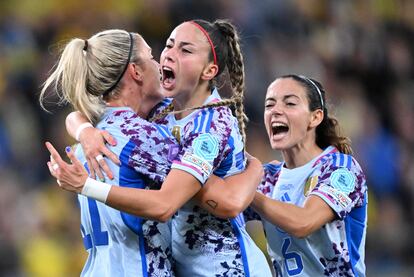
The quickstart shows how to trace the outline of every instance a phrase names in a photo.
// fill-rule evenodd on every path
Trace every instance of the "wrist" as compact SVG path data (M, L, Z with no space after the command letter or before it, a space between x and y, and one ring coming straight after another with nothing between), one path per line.
M110 190L112 185L98 181L89 177L88 177L80 194L94 199L99 201L103 203L106 203L107 198Z
M86 123L82 123L76 130L75 134L75 138L79 143L80 139L80 136L83 130L86 128L92 127L93 129L93 125L89 122L84 122Z

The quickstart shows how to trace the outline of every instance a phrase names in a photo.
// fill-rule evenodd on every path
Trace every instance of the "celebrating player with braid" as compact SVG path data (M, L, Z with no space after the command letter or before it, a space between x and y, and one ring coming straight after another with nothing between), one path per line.
M170 104L174 106L174 112L155 120L160 124L164 123L176 134L180 144L180 149L173 159L171 170L158 191L147 191L134 188L130 189L112 185L105 194L106 202L92 193L88 195L115 208L143 217L164 221L176 214L172 221L173 255L176 262L176 273L180 276L271 276L265 257L250 238L245 229L243 217L237 215L252 201L256 185L244 186L239 175L227 179L238 177L237 182L225 182L218 180L213 184L205 182L213 173L220 177L230 176L243 171L245 167L245 156L243 143L244 129L243 95L244 85L243 61L235 28L227 21L219 20L213 23L197 20L183 23L175 28L168 39L161 57L164 94L174 99L172 103L167 100L162 102L161 109ZM104 184L90 178L69 151L73 165L68 165L61 160L58 154L49 144L49 148L59 167L56 171L50 170L64 189L84 194L88 190L101 195ZM227 66L234 94L230 99L222 100L215 86L215 82L219 76L225 72ZM97 143L93 141L87 142L91 132L99 132L87 127L81 134L82 144L86 149ZM74 134L80 119L76 113L74 124L69 122L70 132ZM228 104L234 104L238 120L232 114ZM196 199L190 199L205 185ZM231 219L223 219L218 217L231 217ZM239 133L239 125L243 134Z

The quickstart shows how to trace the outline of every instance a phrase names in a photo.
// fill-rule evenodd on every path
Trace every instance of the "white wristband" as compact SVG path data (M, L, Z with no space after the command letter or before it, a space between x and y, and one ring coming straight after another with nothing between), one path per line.
M85 122L87 123L82 123L76 130L75 134L75 138L79 143L80 139L80 135L82 131L86 128L90 127L94 127L93 126L90 122Z
M82 195L92 198L99 201L103 203L106 203L107 198L112 185L98 181L89 177L88 177L81 192Z

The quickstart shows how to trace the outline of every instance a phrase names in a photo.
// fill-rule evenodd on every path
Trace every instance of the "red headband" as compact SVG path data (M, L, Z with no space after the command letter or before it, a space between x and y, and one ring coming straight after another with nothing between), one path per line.
M213 54L214 64L218 66L217 61L216 53L215 50L214 45L208 33L202 26L197 23L193 21L189 21L189 23L193 24L195 26L203 32L207 39L211 47L212 52Z

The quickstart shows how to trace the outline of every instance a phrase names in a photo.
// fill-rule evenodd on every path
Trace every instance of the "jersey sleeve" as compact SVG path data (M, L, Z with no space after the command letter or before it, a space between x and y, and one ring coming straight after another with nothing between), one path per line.
M321 168L320 174L318 178L318 183L310 193L310 195L316 195L323 199L333 210L340 219L344 219L354 207L359 207L365 204L366 198L366 193L367 189L365 176L361 168L357 162L352 156L339 153L334 153L331 157Z
M193 121L185 126L186 130L184 130L185 136L182 140L181 146L181 150L177 157L173 162L171 168L178 169L185 171L192 175L203 185L212 173L224 159L229 152L229 147L228 143L231 135L231 128L233 120L230 109L226 107L219 107L217 108L210 108L202 110L194 119Z
M158 182L162 182L170 170L170 166L173 159L178 152L179 147L166 126L155 124L142 119L133 113L127 112L123 115L123 120L117 120L120 124L112 127L108 124L111 134L114 134L119 143L125 144L120 154L121 163L125 163L137 172L142 174L154 181Z
M259 184L256 191L270 198L272 194L276 181L277 178L280 173L281 163L275 164L273 163L263 164L264 174L261 183ZM248 207L243 213L246 221L258 220L262 220L259 214L254 211L251 207Z
M155 117L162 112L172 103L173 99L171 98L164 98L161 102L156 105L151 111L148 116L148 118L152 118ZM165 117L164 117L157 119L155 122L159 124L166 124Z

